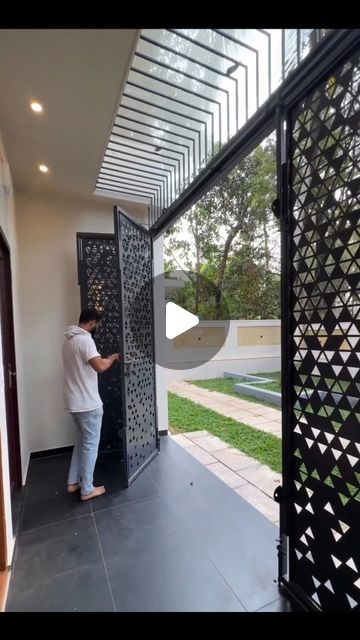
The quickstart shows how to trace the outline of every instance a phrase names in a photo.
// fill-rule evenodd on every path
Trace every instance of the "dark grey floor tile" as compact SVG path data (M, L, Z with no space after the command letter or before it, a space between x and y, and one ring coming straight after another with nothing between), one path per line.
M53 524L79 517L91 513L91 509L89 501L81 501L79 493L68 495L63 486L58 491L54 492L44 486L43 495L32 499L27 498L24 503L21 525L22 532L47 525Z
M93 516L89 515L83 517L21 533L17 541L14 564L10 585L9 598L15 598L24 593L40 588L48 581L65 574L81 569L102 564L102 557L94 522Z
M192 535L196 544L201 545L211 560L229 584L248 611L255 611L278 597L277 582L277 562L276 539L278 532L276 527L246 501L197 461L192 458L175 442L168 439L162 449L167 453L163 460L155 461L149 472L154 480L161 488L164 499L172 510L175 516Z
M11 612L107 612L115 611L103 563L93 565L77 568L44 580L40 586L34 589L19 593L9 595L6 611Z
M81 502L79 494L67 494L66 490L67 478L70 461L70 454L57 455L46 458L37 458L30 461L26 490L22 514L21 531L32 529L37 527L59 522L83 515L92 513L88 502Z
M158 496L141 502L128 504L122 507L96 513L95 517L117 611L244 611L242 605L202 550L188 533L176 521L163 498Z
M284 613L282 612L289 613L294 612L298 613L304 611L298 605L288 599L284 596L280 595L277 599L258 610L258 612L273 613Z
M81 611L112 610L113 606L94 522L98 530L116 606L119 611L226 611L287 610L285 600L279 594L275 580L277 575L276 527L218 478L169 438L161 438L161 452L127 490L122 487L119 459L113 456L100 456L96 467L95 483L106 485L106 494L92 501L81 502L78 495L67 495L65 490L70 458L69 454L31 460L23 510L22 532L17 542L14 568L10 586L8 610Z
M146 468L142 473L128 488L124 488L120 471L120 460L111 457L107 459L99 459L95 470L94 479L95 485L104 485L106 489L106 493L97 499L91 500L91 505L94 512L113 507L130 502L150 497L159 494L159 491L149 475Z
M71 456L70 452L65 454L55 455L47 457L36 458L30 460L26 483L27 498L32 499L43 495L45 485L50 492L58 491L65 488L70 464Z

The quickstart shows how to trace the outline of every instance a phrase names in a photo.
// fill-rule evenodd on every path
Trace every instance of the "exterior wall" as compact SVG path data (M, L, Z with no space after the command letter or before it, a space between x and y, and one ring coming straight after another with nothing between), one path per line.
M16 199L16 212L19 252L19 295L21 319L21 334L24 347L22 353L23 370L26 374L24 388L24 412L26 416L27 445L30 452L50 449L73 444L74 431L70 415L64 410L63 393L63 373L60 349L67 324L77 324L80 310L80 294L77 277L76 232L114 233L112 203L94 198L85 199L57 198L39 200L20 194ZM133 203L126 203L122 207L139 222L147 222L147 207Z
M222 377L224 371L234 371L240 373L251 373L279 371L281 366L280 320L232 320L225 343L214 357L210 361L205 360L212 344L218 344L219 336L224 334L225 328L225 323L221 321L213 321L203 322L192 330L168 342L167 360L168 364L168 383L173 380L200 379ZM198 363L198 367L190 368L186 367L187 363ZM176 367L181 362L184 369L171 368L172 363Z

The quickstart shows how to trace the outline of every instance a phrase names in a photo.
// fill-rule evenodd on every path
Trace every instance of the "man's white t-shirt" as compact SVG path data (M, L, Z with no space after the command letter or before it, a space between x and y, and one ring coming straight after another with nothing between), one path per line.
M97 350L95 343L90 333L77 326L69 326L65 334L65 339L62 346L62 356L64 368L64 383L65 405L70 412L83 412L93 410L103 406L98 389L98 374L89 363L89 360L100 355Z

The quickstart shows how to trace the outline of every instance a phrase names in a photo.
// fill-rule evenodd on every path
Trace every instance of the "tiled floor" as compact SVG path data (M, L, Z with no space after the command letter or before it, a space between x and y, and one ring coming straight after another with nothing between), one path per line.
M201 388L184 381L174 381L168 385L168 390L180 396L191 400L221 414L253 427L273 434L280 438L281 436L281 411L277 409L238 398L219 392Z
M220 439L211 435L206 431L195 431L171 436L186 452L190 454L233 489L272 522L278 526L279 520L279 505L273 500L274 489L281 484L281 475L229 445Z
M70 456L65 454L31 461L7 604L7 611L281 611L295 610L278 592L276 580L277 574L276 527L170 437L162 437L161 452L129 489L122 489L119 478L119 464L116 458L100 458L96 472L96 481L106 484L107 494L96 500L82 503L76 495L65 495L65 484Z

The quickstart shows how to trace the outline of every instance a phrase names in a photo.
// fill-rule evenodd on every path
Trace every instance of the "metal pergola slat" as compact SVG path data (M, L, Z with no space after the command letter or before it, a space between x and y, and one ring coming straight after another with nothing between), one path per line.
M207 184L209 179L223 164L224 157L233 150L239 140L244 140L255 122L260 123L260 130L264 131L264 114L274 113L274 97L279 95L278 85L296 73L295 67L304 65L303 58L311 47L318 43L328 30L234 29L144 29L141 33L106 150L96 186L100 188L105 175L103 171L110 159L113 171L119 173L118 193L123 193L124 177L130 175L123 168L133 171L138 184L151 200L150 181L145 180L145 171L162 172L160 195L152 201L150 216L156 232L163 228L164 221L172 219L175 211L184 211L182 203L190 203L189 193L196 193L200 184Z

